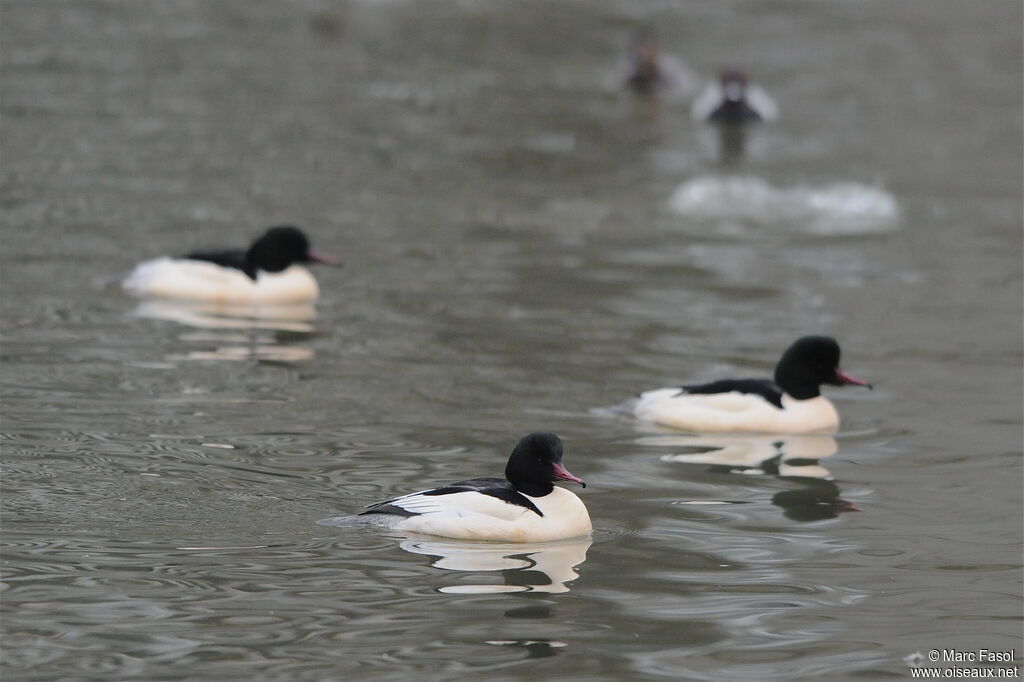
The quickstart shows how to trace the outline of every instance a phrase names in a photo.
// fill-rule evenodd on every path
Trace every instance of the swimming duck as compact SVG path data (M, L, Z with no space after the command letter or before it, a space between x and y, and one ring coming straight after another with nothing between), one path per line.
M308 238L300 229L290 225L271 227L246 249L192 252L180 257L162 257L139 264L121 284L127 291L140 296L214 302L258 304L281 304L316 300L319 294L319 287L310 272L299 264L306 263L337 264L334 259L318 254L311 249Z
M640 96L650 96L658 94L667 94L690 95L698 86L698 79L688 67L673 55L663 52L653 37L641 33L632 42L620 62L619 75L622 85Z
M773 99L759 86L750 84L748 75L739 69L730 69L722 72L717 83L711 83L692 105L692 115L695 119L727 124L739 124L758 121L771 121L777 117L777 107Z
M633 412L638 418L664 426L695 432L832 433L839 427L839 415L833 404L820 393L821 386L851 384L871 387L865 382L839 370L840 347L833 338L821 336L806 336L797 340L784 352L775 369L774 379L725 379L705 384L690 384L679 387L663 388L642 393L633 406Z
M372 525L419 533L462 539L520 542L544 542L587 535L593 528L588 513L582 501L573 492L553 486L553 482L563 480L586 485L584 481L570 473L562 464L563 447L560 439L553 433L533 432L522 438L514 448L506 466L504 478L479 478L455 482L441 487L417 492L371 505L357 515L321 520L322 525Z
M625 80L626 85L637 93L649 94L665 86L667 82L667 77L659 64L659 51L657 45L649 39L640 38L631 47L629 56L630 64L629 72Z

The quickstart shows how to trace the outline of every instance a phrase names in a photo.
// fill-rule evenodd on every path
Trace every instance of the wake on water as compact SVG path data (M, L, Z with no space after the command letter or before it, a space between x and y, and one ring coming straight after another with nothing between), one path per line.
M682 216L702 220L714 220L758 224L784 224L790 229L821 236L842 236L888 232L898 227L900 211L898 202L893 195L878 187L852 182L842 182L816 187L801 185L782 189L756 177L703 176L687 181L678 187L669 200L670 209Z

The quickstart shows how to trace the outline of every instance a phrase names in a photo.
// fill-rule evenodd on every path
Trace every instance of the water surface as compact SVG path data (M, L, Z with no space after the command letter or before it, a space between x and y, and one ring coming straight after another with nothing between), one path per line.
M905 655L934 648L1021 649L1021 16L1019 2L652 3L259 2L4 2L2 32L3 591L4 678L374 678L757 679L906 677ZM456 479L498 473L517 438L535 428L560 433L596 526L592 540L537 547L472 546L315 525L379 499ZM643 389L723 374L764 375L794 337L827 332L842 341L845 368L877 388L831 390L845 422L826 442L713 441L641 427L605 410ZM316 271L324 294L316 307L253 321L227 311L140 304L111 284L140 259L247 240L280 221L305 226L318 250L339 256L346 266ZM709 78L723 65L746 65L780 104L780 121L749 132L740 158L722 158L714 132L691 121L686 96L639 102L613 85L620 52L637 30L648 28L694 73Z

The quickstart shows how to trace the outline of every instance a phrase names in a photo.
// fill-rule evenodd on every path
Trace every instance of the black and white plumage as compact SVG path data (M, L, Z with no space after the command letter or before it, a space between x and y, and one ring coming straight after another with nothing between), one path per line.
M840 348L834 338L819 336L808 336L797 340L785 351L776 367L773 379L726 379L704 384L692 384L643 392L633 406L633 412L638 418L664 426L696 432L826 433L835 432L840 422L834 405L820 393L821 385L870 385L839 370Z
M355 516L326 519L319 523L326 525L374 525L414 532L463 539L502 540L516 542L541 542L581 536L593 530L589 515L582 501L570 491L553 486L553 482L563 480L586 485L562 466L562 443L555 434L536 432L523 437L510 455L503 478L475 478L413 493L372 505Z
M694 101L691 112L694 119L726 124L740 124L761 121L771 121L777 119L778 109L774 101L761 87L749 83L749 78L745 72L737 69L729 69L721 73L718 81L709 85Z
M195 251L179 257L163 257L140 263L121 284L125 289L139 296L233 303L291 303L315 300L320 292L312 275L301 265L308 263L336 264L335 260L312 251L307 235L294 226L284 225L270 228L247 248L204 251Z
M782 398L784 393L772 379L724 379L704 384L691 384L682 386L681 390L693 395L707 395L734 392L757 395L778 408L783 409Z

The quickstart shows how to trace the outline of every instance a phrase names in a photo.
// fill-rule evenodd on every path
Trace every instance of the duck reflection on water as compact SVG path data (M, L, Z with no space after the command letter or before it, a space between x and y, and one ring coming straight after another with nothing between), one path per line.
M724 435L674 435L648 439L643 442L676 447L697 448L700 452L666 455L662 457L663 461L714 465L718 470L731 473L768 474L786 477L807 477L819 479L831 479L831 474L819 461L838 452L838 444L834 438L824 435L784 435L776 434Z
M800 487L776 493L771 502L782 509L786 517L796 521L813 521L834 518L840 513L861 511L856 505L840 497L841 491L828 469L821 464L821 460L838 453L838 442L829 435L766 435L674 435L641 439L644 443L699 449L698 452L664 455L661 461L694 464L708 464L712 472L752 475L769 475L797 483Z
M566 642L555 640L486 640L486 643L491 645L521 648L526 651L526 658L531 659L542 658L546 658L557 655L559 650L568 646Z
M208 360L247 360L252 359L283 362L292 362L310 360L314 354L311 349L293 344L298 341L306 341L316 332L313 323L317 313L312 303L279 304L260 304L148 299L139 303L134 312L137 317L167 321L202 331L181 333L178 338L189 344L203 344L203 348L189 351L171 359Z
M311 333L313 329L313 322L316 317L315 307L309 303L281 304L260 304L172 300L168 299L148 299L139 303L135 311L136 317L171 321L187 326L206 329L243 330L273 330Z
M533 544L454 541L410 534L399 536L406 538L398 545L407 552L436 557L430 565L444 570L474 573L500 573L503 581L480 584L459 584L439 588L440 592L452 594L474 594L508 592L535 592L556 594L570 591L569 583L579 577L576 568L586 560L586 553L592 543L590 537L567 541Z

